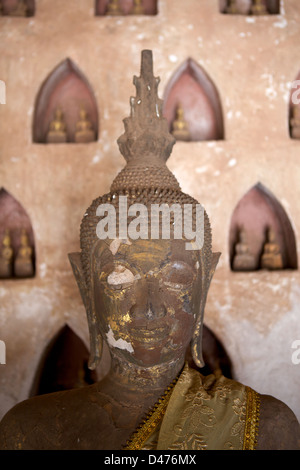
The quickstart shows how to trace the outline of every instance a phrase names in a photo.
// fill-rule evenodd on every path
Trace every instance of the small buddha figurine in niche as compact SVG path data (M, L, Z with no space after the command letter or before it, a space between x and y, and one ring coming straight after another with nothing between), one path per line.
M191 140L191 137L189 132L188 125L184 117L184 112L183 108L181 104L179 104L176 109L176 115L175 119L172 124L172 133L176 140L187 141Z
M20 242L20 246L17 254L15 259L14 268L14 272L16 277L23 278L31 277L34 275L33 258L33 250L29 243L29 239L26 230L22 228Z
M0 255L0 278L11 278L13 275L13 255L14 255L12 246L11 245L11 240L10 233L8 229L6 229L4 235L2 242L2 245Z
M50 124L49 129L47 136L47 143L63 143L67 142L67 138L66 125L64 121L64 118L63 113L60 107L58 107L55 111L55 115L53 120L52 120Z
M258 16L260 15L264 15L268 14L268 12L264 3L263 0L253 0L253 3L251 9L251 13Z
M142 0L134 0L134 3L133 8L131 14L136 15L143 15L144 13L144 6L143 8Z
M238 14L239 12L239 10L237 4L237 0L229 0L228 3L226 10L226 13L231 14Z
M26 17L28 12L28 7L25 0L18 0L18 2L15 8L16 9L11 10L10 15L11 16L15 16Z
M261 268L263 269L274 270L283 269L283 262L280 248L276 241L275 233L271 226L267 230L267 239L264 245L263 253L261 259Z
M120 6L120 1L118 0L109 0L109 3L108 3L106 15L112 16L116 16L123 15L123 13Z
M38 396L18 404L5 415L0 424L0 449L105 450L143 450L260 449L300 449L300 427L291 409L277 399L259 394L251 388L219 374L204 376L197 369L203 367L202 346L203 315L208 291L220 254L212 252L212 237L209 219L205 210L201 212L200 221L197 201L182 191L175 177L167 167L166 163L175 142L163 113L162 103L157 94L159 79L153 75L152 51L142 51L141 76L133 79L138 93L131 100L131 115L124 120L125 132L118 140L120 150L128 163L115 178L108 193L95 199L86 211L81 223L80 238L81 251L68 255L86 309L91 341L89 367L93 369L101 358L103 341L107 343L111 357L111 367L106 376L96 384L71 390ZM129 211L137 204L149 209L155 204L170 205L176 203L182 208L190 204L189 222L200 223L204 236L201 243L185 244L188 240L177 236L171 218L167 220L170 230L170 237L151 237L136 238L129 229L131 223L117 216L110 233L102 239L98 224L106 225L104 213L117 214L124 209L124 196ZM195 368L189 367L185 360L187 350L191 351ZM162 219L154 228L150 217L147 221L147 229L161 229Z
M235 247L235 252L233 260L233 271L251 271L256 269L256 264L255 257L250 253L247 241L246 231L242 228L239 232L239 239Z
M296 104L294 104L292 108L292 116L290 120L291 132L291 137L295 139L300 139L300 106Z
M91 122L88 118L88 116L86 110L82 107L80 110L80 116L79 120L76 125L75 142L78 143L88 143L94 141L95 141L95 131L93 130L93 126Z

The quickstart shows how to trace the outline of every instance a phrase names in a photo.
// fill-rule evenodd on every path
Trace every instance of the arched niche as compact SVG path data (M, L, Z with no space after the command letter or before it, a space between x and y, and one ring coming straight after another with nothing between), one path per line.
M0 188L0 248L1 252L0 259L0 275L1 279L10 278L14 278L33 277L35 273L35 246L34 235L30 219L24 208L22 206L12 195L3 188ZM12 256L11 261L11 274L6 276L5 273L3 257L3 250L6 245L5 238L9 240L9 246L11 249ZM27 244L30 249L25 252L32 252L26 258L23 263L23 271L20 262L20 255L22 246L22 237L24 233L27 240Z
M2 0L1 4L2 4L2 15L6 16L25 17L30 17L34 16L35 12L35 0ZM1 5L0 7L1 10Z
M280 0L219 0L219 8L221 13L229 14L252 15L257 15L280 14Z
M189 136L188 140L195 141L216 140L220 140L224 139L224 132L223 115L221 103L218 91L212 80L201 66L189 57L175 72L169 81L164 93L164 102L163 113L168 121L170 130L172 132L177 115L177 111L179 106L183 108L184 120L187 125Z
M278 245L282 260L282 269L297 269L297 256L296 241L293 229L290 221L283 207L272 193L260 183L258 183L250 189L238 203L233 213L231 221L229 237L230 264L232 270L241 270L234 267L234 260L236 253L236 246L239 241L240 231L244 229L245 237L245 243L249 253L253 258L254 264L244 271L261 269L261 262L265 244L267 240L267 232L270 227L275 235L275 243Z
M109 4L114 3L118 8L116 15L128 15L137 14L133 11L139 11L138 15L139 14L146 15L156 15L158 12L158 0L143 0L139 1L133 0L114 0L116 1L108 0L95 0L95 12L96 16L110 16L109 8ZM139 10L136 9L139 8Z
M94 140L97 140L98 134L98 110L93 90L84 75L72 61L71 59L67 58L56 67L46 79L43 83L36 98L33 125L33 141L36 143L46 143L49 129L51 123L55 117L56 110L60 108L63 114L63 120L66 127L67 142L74 142L81 110L84 109L94 132Z
M292 83L292 87L290 95L288 113L288 122L289 134L291 138L296 139L300 139L300 71L295 79Z
M78 388L95 383L97 379L95 372L88 369L89 352L82 340L80 339L68 325L64 325L48 344L43 353L30 391L30 396L40 395L53 392Z

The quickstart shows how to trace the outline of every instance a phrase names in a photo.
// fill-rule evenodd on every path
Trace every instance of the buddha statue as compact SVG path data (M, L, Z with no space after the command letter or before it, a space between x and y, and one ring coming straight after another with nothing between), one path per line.
M52 120L50 124L49 129L47 136L47 143L63 143L67 142L67 138L66 125L63 118L63 114L62 109L58 107L55 111L55 115L53 120Z
M131 115L124 120L125 132L118 140L118 145L127 163L112 183L109 193L95 199L85 212L80 228L80 252L68 255L86 310L90 334L90 368L94 369L101 358L103 342L107 344L111 357L111 367L106 376L94 385L35 397L18 404L5 415L0 424L0 449L58 449L147 450L254 449L299 449L299 425L292 411L277 399L259 394L249 387L225 377L221 374L204 376L197 369L203 367L202 342L203 314L210 283L220 255L212 252L212 238L209 217L197 200L182 192L176 178L167 167L166 162L171 153L175 140L162 113L162 103L157 94L159 79L153 76L152 51L142 51L141 76L133 78L137 93L131 100ZM166 209L170 204L175 216L155 217L155 208ZM180 217L175 217L176 210L184 210L184 234L180 237ZM192 369L184 360L189 347L196 367ZM204 235L197 240L198 231Z
M300 139L300 106L296 104L294 104L292 108L292 116L290 120L291 132L291 137L295 139Z
M84 108L80 108L80 116L79 120L76 125L75 142L78 143L87 143L95 141L95 131L93 130L93 126L91 122L88 118L87 112Z
M246 233L244 229L239 230L239 239L235 247L235 252L232 265L233 271L251 271L256 269L256 264L255 257L250 253L247 241Z
M134 0L133 8L131 12L131 14L136 15L141 15L145 14L144 9L142 2L142 0Z
M10 12L10 16L13 16L26 17L28 12L28 7L25 0L18 0L16 7Z
M188 129L188 125L184 118L184 111L181 105L182 104L179 104L176 109L176 117L172 125L172 133L176 140L187 141L191 140L190 134Z
M123 13L120 6L120 1L118 0L109 0L107 7L107 10L106 15L113 16L118 16L123 15Z
M29 245L29 241L27 233L25 229L22 229L21 233L20 242L20 246L15 259L14 266L14 272L16 277L23 278L31 277L34 275L33 256L33 248Z
M267 9L263 0L253 0L253 3L251 9L251 13L254 15L264 15L268 14L268 13Z
M226 10L226 13L231 14L238 14L239 12L239 10L237 4L237 0L229 0L228 3Z
M279 245L276 242L276 238L274 230L270 226L267 230L267 239L263 249L263 253L261 259L261 268L263 269L274 270L283 269L283 262L281 253Z
M10 234L8 229L6 229L4 234L0 256L0 278L11 278L13 275L13 249L11 245L11 239Z

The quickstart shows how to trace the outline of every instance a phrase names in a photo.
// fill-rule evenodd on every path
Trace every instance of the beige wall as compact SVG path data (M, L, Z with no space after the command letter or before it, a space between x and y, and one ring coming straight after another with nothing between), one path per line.
M160 0L158 16L113 18L94 17L94 0L74 0L70 2L55 0L37 0L35 18L0 18L0 79L5 81L7 88L6 105L0 105L0 184L23 204L31 219L36 240L37 274L35 278L21 281L0 281L0 339L6 342L8 364L0 366L0 416L17 402L27 397L40 356L49 341L65 322L88 344L88 335L84 309L66 255L79 249L79 225L85 210L94 198L108 191L113 178L125 164L115 141L123 132L122 119L129 115L129 97L136 93L131 80L134 74L139 75L141 49L153 49L155 75L161 77L160 96L175 70L190 56L199 63L211 77L219 91L224 113L226 141L177 143L168 164L177 177L183 189L204 205L211 219L214 249L223 253L212 285L206 311L206 322L223 341L232 359L236 378L264 393L269 393L286 402L300 418L299 388L300 384L300 365L292 365L292 342L300 338L300 271L237 273L230 272L228 241L231 215L240 198L259 181L275 195L290 217L299 247L300 243L300 142L289 139L287 118L290 87L300 68L300 6L298 0L282 1L282 14L256 18L219 14L218 0ZM98 142L87 145L66 144L55 146L33 144L31 133L35 98L44 79L63 59L70 57L85 75L94 90L99 109L100 125Z

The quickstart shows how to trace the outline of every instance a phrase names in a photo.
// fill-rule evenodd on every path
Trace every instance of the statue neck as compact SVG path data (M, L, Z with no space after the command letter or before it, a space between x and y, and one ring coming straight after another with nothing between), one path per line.
M178 375L181 371L184 365L185 358L183 357L178 358L169 362L149 367L140 366L129 362L116 356L112 355L112 361L109 376L110 380L127 389L128 390L140 391L145 394L145 391L154 392L160 391L163 392Z

